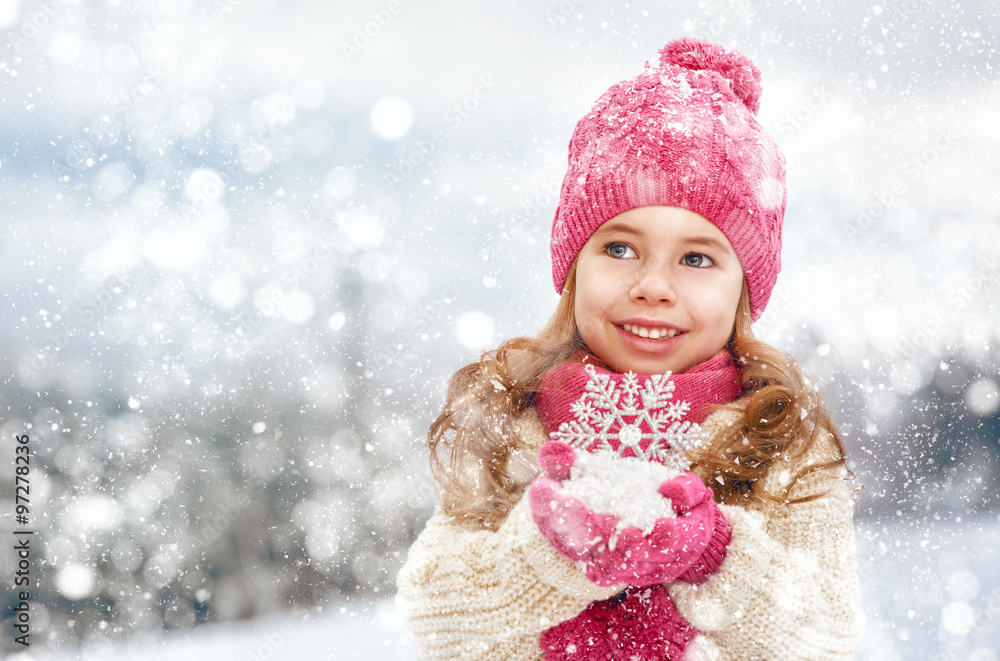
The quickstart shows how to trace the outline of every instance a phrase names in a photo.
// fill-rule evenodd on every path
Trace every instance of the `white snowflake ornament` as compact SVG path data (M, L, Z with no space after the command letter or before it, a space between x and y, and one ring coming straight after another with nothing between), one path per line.
M582 396L570 408L576 420L561 423L558 429L550 433L550 439L564 442L582 451L614 450L617 441L617 454L624 457L629 449L635 457L658 462L678 473L689 470L690 462L684 452L693 450L704 442L706 436L699 424L681 420L691 409L687 401L672 401L675 384L670 378L671 372L650 376L644 387L640 387L638 375L630 371L624 374L620 389L609 374L598 374L592 365L586 365L585 369L589 377Z

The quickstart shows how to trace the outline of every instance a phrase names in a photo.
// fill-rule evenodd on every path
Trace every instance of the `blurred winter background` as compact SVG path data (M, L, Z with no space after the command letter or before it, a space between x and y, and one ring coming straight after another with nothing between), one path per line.
M868 626L859 659L997 659L1000 648L1000 567L997 562L1000 458L1000 285L1000 136L996 6L990 2L751 2L720 0L628 4L594 0L275 2L252 0L0 0L2 103L0 194L7 212L2 228L2 490L0 576L4 606L14 608L14 437L31 438L32 613L30 650L14 644L8 609L0 648L18 659L407 659L415 654L391 602L394 576L433 505L423 440L451 372L509 336L537 331L554 308L546 241L573 124L608 85L636 73L668 39L690 34L710 38L751 56L764 73L761 118L788 155L790 188L782 277L758 333L804 362L816 374L843 430L860 484L857 517Z

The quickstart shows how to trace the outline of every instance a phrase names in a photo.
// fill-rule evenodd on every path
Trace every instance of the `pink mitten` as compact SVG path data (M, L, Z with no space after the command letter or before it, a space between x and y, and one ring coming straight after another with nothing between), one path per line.
M618 516L592 511L579 499L565 492L562 482L568 478L575 459L575 450L564 442L550 441L539 451L539 461L545 473L536 479L529 492L529 502L535 520L542 534L558 552L573 561L583 563L586 576L597 585L608 586L624 583L643 586L666 582L680 578L694 582L702 580L720 565L729 539L729 527L708 490L694 474L685 473L661 485L660 493L670 499L677 515L658 519L648 534L636 526L620 530Z
M681 578L693 582L700 582L719 566L729 539L729 526L712 498L702 496L689 506L682 506L676 517L665 517L658 520L650 533L644 535L639 528L628 528L622 532L616 542L596 548L586 572L588 578L600 585L627 583L633 585L651 585ZM695 475L686 473L665 484L664 488L677 481L686 482L682 488L690 490L690 483L702 484ZM719 527L724 529L716 534Z
M543 445L538 454L539 462L544 471L532 484L528 495L533 517L542 534L557 551L574 562L587 561L592 559L596 548L612 535L618 520L613 515L596 513L587 508L583 502L564 491L561 483L570 477L570 472L575 460L575 450L567 444L556 441L549 441Z
M659 493L670 500L675 511L682 516L694 506L705 504L712 511L713 519L709 541L704 550L686 570L676 577L681 580L692 583L701 583L717 570L725 558L727 549L731 539L731 529L723 514L716 504L711 490L694 475L690 473L686 473L660 486Z
M579 661L583 659L626 659L640 661L660 661L683 658L684 649L698 633L676 608L664 586L656 585L648 588L631 588L611 599L592 603L576 617L549 629L541 635L540 644L546 661Z

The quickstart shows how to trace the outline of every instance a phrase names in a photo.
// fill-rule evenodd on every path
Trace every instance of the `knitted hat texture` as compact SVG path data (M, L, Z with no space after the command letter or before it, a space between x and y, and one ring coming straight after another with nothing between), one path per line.
M570 266L588 239L605 221L632 208L657 205L681 207L700 214L719 228L734 248L748 283L753 320L761 317L780 270L782 221L786 204L785 160L774 141L756 120L761 91L759 71L747 57L696 37L671 41L660 50L659 67L647 66L637 77L617 83L605 92L587 115L578 122L569 145L569 163L552 229L551 244L553 279L557 292L561 292Z

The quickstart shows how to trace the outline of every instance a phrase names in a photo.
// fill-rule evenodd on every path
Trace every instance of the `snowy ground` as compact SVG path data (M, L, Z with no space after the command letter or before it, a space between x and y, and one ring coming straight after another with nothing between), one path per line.
M293 661L319 660L342 661L375 661L383 659L397 661L412 661L417 658L411 640L390 599L379 602L331 608L305 619L291 614L277 615L246 621L205 625L183 633L169 634L156 638L136 638L117 646L91 646L72 652L67 651L22 654L9 657L10 661L162 661L181 659L188 661Z
M859 561L868 628L856 659L873 661L969 659L975 661L997 661L1000 648L1000 568L995 559L995 550L1000 544L1000 526L994 517L962 521L935 521L932 516L924 520L904 520L881 523L867 522L858 526ZM416 656L412 642L389 599L378 602L329 607L306 620L292 615L274 616L251 621L201 626L189 632L150 639L134 639L119 647L91 647L75 652L35 653L12 656L10 661L154 661L172 659L195 661L274 661L316 659L336 661L361 660L412 661Z

